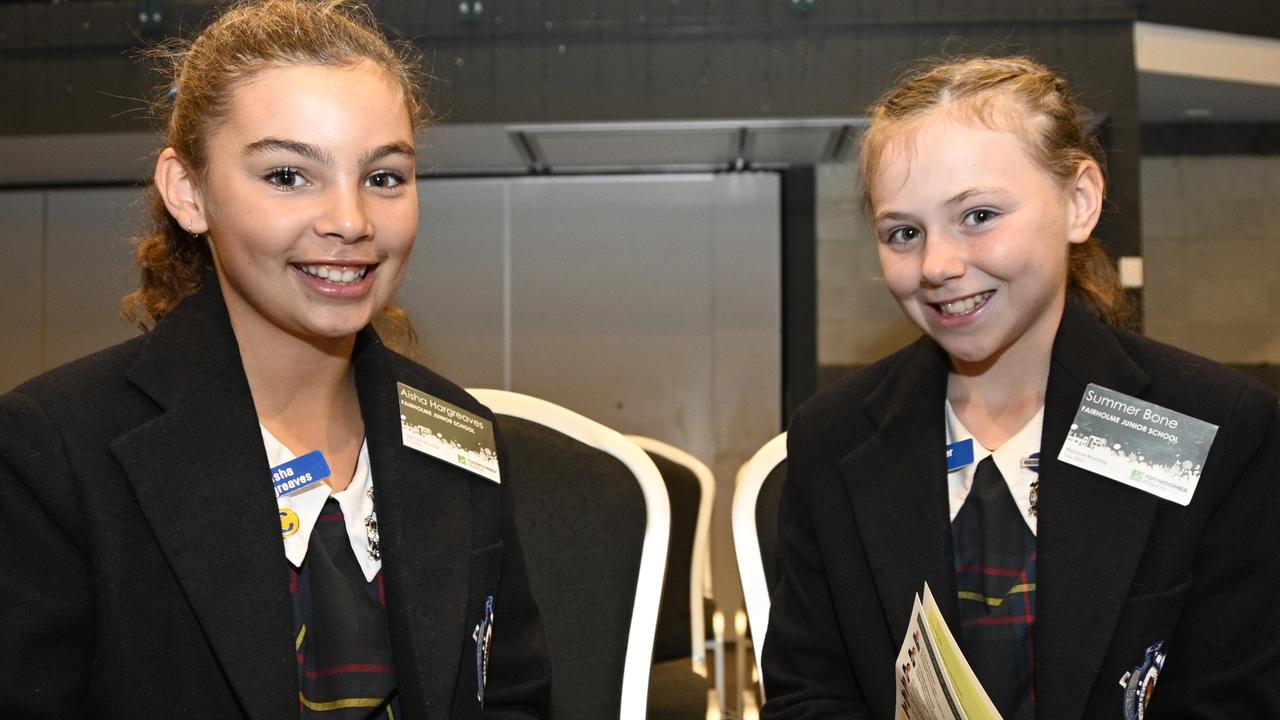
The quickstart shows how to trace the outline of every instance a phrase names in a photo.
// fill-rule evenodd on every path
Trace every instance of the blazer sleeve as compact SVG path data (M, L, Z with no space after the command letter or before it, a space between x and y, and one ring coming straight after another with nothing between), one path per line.
M1223 476L1231 483L1207 522L1198 543L1191 571L1190 587L1181 616L1166 648L1169 654L1152 700L1149 718L1207 718L1280 717L1280 565L1280 411L1275 396L1248 387L1239 397L1232 421L1219 430L1226 449Z
M0 705L6 718L60 718L82 716L80 709L88 689L94 637L90 564L85 552L74 542L80 519L67 456L58 430L36 403L22 394L12 393L0 397L0 654Z
M816 531L811 503L824 502L820 489L822 472L834 472L806 441L808 436L803 417L797 417L788 436L788 468L780 502L777 530L779 579L770 593L771 606L762 658L766 702L760 716L767 720L801 720L815 718L868 718L872 715L857 681L837 618L832 589L828 582L823 553Z
M488 681L485 692L484 717L496 720L550 718L551 671L537 606L530 589L525 564L511 505L511 493L504 487L501 493L501 512L503 551L500 588L495 600L503 615L496 619ZM507 468L505 443L495 423L496 438L500 447L503 478L512 478Z

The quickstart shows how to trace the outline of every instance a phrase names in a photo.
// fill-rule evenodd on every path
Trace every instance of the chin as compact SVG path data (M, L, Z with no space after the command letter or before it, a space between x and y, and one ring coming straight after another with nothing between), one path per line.
M306 324L301 329L301 335L319 340L339 340L351 337L366 327L372 321L371 317L366 316L358 318L346 318L339 320L335 319L325 322Z
M973 365L983 364L993 359L996 353L990 348L971 343L955 342L947 342L934 338L953 361Z

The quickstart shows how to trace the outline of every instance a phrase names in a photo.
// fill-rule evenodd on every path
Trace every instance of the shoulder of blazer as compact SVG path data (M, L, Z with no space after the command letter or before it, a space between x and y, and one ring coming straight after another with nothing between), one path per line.
M79 403L87 396L96 395L113 386L113 382L123 381L126 372L133 363L148 339L145 334L95 352L46 371L25 381L12 389L10 393L27 396L39 401L42 407L57 406L63 403Z
M945 375L947 363L944 351L928 337L923 336L909 345L824 387L803 403L792 419L787 432L805 436L828 437L843 447L846 452L863 439L858 436L871 431L888 415L898 409L906 394L916 394L926 385L937 385L928 381L941 371ZM942 396L937 403L941 409Z
M1274 391L1263 383L1241 371L1173 346L1119 329L1112 329L1118 340L1135 361L1152 377L1153 387L1159 385L1161 394L1203 396L1205 400L1234 398L1243 393L1260 395L1279 402Z
M468 411L480 415L492 421L493 416L490 410L457 384L418 362L383 346L389 360L391 368L396 380L428 393Z
M1073 375L1081 392L1085 383L1092 382L1126 392L1142 399L1222 427L1242 417L1264 421L1280 402L1269 387L1242 372L1173 346L1121 329L1105 325L1076 302L1069 301L1054 353L1054 371ZM1107 380L1119 382L1121 372L1134 380L1129 390ZM1050 394L1051 399L1065 401L1069 398ZM1073 403L1079 403L1078 393L1068 399Z

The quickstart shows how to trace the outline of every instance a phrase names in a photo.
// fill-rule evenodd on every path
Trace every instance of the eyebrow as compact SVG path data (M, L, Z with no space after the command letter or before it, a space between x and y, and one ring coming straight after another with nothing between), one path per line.
M293 153L327 165L333 164L333 160L331 155L318 147L310 144L292 140L268 137L246 145L243 153L248 156L280 151Z
M886 212L881 214L877 214L873 219L873 224L878 224L887 220L894 221L907 220L912 219L912 216L906 213L896 212Z
M267 137L252 143L244 147L244 154L249 156L279 151L294 153L326 165L335 164L332 155L318 146L293 140ZM412 158L417 156L413 146L400 140L374 148L362 156L360 164L367 164L390 155L402 154Z
M416 153L414 147L410 144L401 141L397 141L377 147L366 153L361 159L361 164L365 165L390 155L400 154L407 156L412 159L416 157Z
M990 194L1002 192L999 188L983 188L972 188L962 191L946 201L945 205L957 205L963 203L971 197L977 195Z

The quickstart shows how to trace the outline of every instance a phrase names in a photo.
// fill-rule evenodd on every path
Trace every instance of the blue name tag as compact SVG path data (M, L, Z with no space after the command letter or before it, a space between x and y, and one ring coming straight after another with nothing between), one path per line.
M271 468L271 475L276 497L293 494L322 481L330 475L330 470L320 450L316 450Z
M973 463L974 458L973 443L973 439L966 439L946 446L946 452L947 472L949 473L963 468Z

